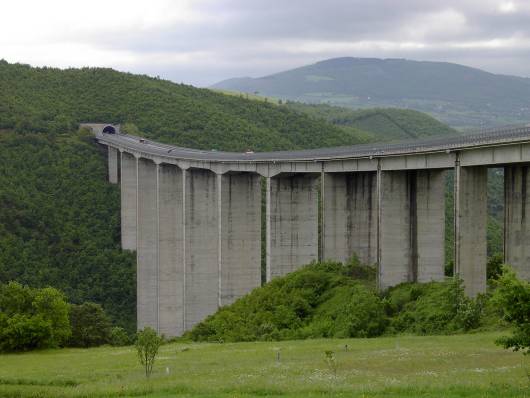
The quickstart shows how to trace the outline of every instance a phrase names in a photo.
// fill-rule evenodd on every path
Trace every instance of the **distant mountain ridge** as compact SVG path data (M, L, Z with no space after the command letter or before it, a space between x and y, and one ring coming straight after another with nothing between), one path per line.
M252 93L285 99L310 103L325 103L353 108L394 107L408 108L428 113L455 127L471 127L492 126L530 122L530 78L500 75L457 64L441 62L414 61L402 59L387 59L343 57L318 62L314 64L259 78L235 78L216 83L213 88Z

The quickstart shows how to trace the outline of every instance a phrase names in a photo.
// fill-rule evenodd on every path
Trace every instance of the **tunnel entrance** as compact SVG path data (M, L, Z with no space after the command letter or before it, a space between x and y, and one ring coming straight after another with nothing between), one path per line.
M103 131L101 132L108 134L115 134L116 132L115 128L114 127L109 125L109 126L104 127Z

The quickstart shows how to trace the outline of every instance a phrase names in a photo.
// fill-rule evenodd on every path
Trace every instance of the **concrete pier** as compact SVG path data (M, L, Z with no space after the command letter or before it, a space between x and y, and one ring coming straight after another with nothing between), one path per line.
M259 175L252 173L227 173L219 177L221 184L221 220L220 229L221 233L220 294L220 306L230 304L261 284L261 179Z
M184 318L184 305L185 301L184 284L185 273L184 268L185 263L184 254L183 224L184 220L182 174L182 170L173 165L163 164L159 166L158 184L159 236L159 332L167 336L179 336L185 331Z
M444 279L445 256L445 202L446 180L446 170L418 170L416 173L416 243L417 250L416 255L417 263L413 265L413 279L418 282L441 281ZM418 271L414 274L414 269Z
M110 147L108 147L108 176L109 182L113 184L117 184L118 183L119 167L118 160L119 162L118 155L118 150L114 148Z
M137 159L132 155L123 151L121 154L121 239L122 249L132 251L136 250L136 242L137 236L136 232L137 226Z
M307 174L281 174L269 180L267 186L267 223L270 228L267 232L267 280L284 275L318 259L318 188L319 174Z
M530 174L530 164L522 164L518 165L507 166L504 168L505 190L505 235L504 244L505 262L513 267L519 277L523 279L530 280Z
M425 282L435 280L443 280L445 260L444 253L445 225L445 172L441 170L420 170L416 171L381 171L381 188L380 253L379 286L383 289L404 282Z
M323 192L323 259L347 262L355 253L363 264L374 264L377 260L377 217L376 172L355 172L353 173L324 173Z
M414 280L410 272L411 264L411 189L411 179L408 171L382 171L380 175L380 229L380 244L379 287L383 289L405 282Z
M218 210L218 192L217 175L211 171L202 169L190 169L186 172L185 199L185 228L186 238L185 242L186 264L185 272L186 294L186 310L185 315L186 329L189 329L217 310L219 303L219 235Z
M139 329L149 326L159 331L159 311L160 307L159 296L159 289L158 224L158 193L157 189L158 173L158 165L150 160L139 158L138 163L138 187L137 204L138 208L137 241L137 324Z
M487 235L487 167L483 166L465 167L459 165L455 166L455 273L463 279L466 293L473 297L486 291Z

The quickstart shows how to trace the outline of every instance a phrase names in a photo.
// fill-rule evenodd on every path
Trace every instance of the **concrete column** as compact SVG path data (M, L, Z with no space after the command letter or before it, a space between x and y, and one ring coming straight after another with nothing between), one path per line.
M219 176L221 183L221 221L220 225L221 229L220 305L230 304L261 284L261 181L259 175L251 173L230 173Z
M132 251L136 250L137 207L137 159L132 155L123 151L121 154L121 241L122 249Z
M270 228L267 232L268 236L267 253L267 276L269 280L277 276L282 276L318 259L318 175L304 174L295 174L293 175L280 175L269 180L268 185L267 197L268 221Z
M185 331L184 318L184 270L183 209L182 170L173 165L161 164L159 168L158 186L159 236L159 332L167 336L179 336Z
M381 209L380 232L380 251L381 255L379 271L379 286L383 289L404 282L427 282L433 280L443 280L444 275L445 203L445 172L440 170L419 170L415 171L381 171Z
M417 250L417 272L415 280L419 282L440 281L444 280L445 252L445 204L446 172L443 170L418 170L416 173L416 216Z
M487 234L487 170L486 166L464 167L457 165L455 169L455 271L464 281L466 294L473 296L486 291Z
M410 275L411 259L411 190L409 174L407 171L383 171L379 173L381 179L380 196L380 238L379 288L382 289L412 280Z
M109 182L113 184L117 184L118 182L118 150L112 147L109 146L107 147L108 151L108 174Z
M518 165L506 166L504 170L505 188L505 228L504 251L505 262L513 267L519 277L530 281L530 215L526 213L530 210L530 167L527 163L523 165Z
M141 329L147 326L159 331L159 287L158 238L158 189L157 185L158 177L158 165L150 160L139 158L138 163L138 187L137 204L138 208L137 243L137 327Z
M186 329L189 329L217 310L219 302L219 255L218 246L219 240L217 176L211 171L199 169L189 169L186 177L185 200L185 223L186 283Z
M325 173L322 193L324 202L323 215L323 259L347 262L355 253L362 263L369 264L377 263L377 212L376 189L376 172L359 172L357 173Z

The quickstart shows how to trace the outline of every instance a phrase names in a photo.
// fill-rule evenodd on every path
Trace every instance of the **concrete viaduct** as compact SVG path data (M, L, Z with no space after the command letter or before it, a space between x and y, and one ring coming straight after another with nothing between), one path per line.
M119 125L85 124L95 132L96 141L108 148L109 181L121 184L121 232L123 249L137 251L137 312L138 328L149 326L168 336L178 336L224 305L229 304L261 284L261 246L262 178L266 181L265 231L266 279L270 280L318 259L346 261L355 253L363 263L378 264L378 285L381 289L408 281L442 280L444 276L445 202L446 171L454 169L454 194L455 270L464 281L466 291L471 297L486 290L487 167L505 167L505 261L513 266L521 277L530 279L530 219L525 212L530 200L530 127L509 128L460 137L427 140L396 144L373 144L312 150L259 153L237 153L197 150L167 145L119 133Z

